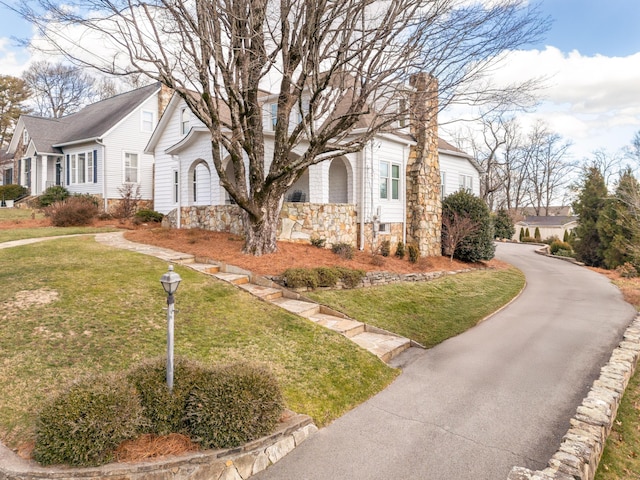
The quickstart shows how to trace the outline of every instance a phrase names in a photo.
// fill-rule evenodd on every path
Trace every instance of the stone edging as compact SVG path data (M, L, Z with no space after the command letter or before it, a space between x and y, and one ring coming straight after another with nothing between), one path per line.
M600 377L595 380L587 396L583 400L570 422L570 427L564 437L558 450L548 462L548 467L541 471L534 471L521 467L513 467L507 480L592 480L595 475L606 441L615 420L616 414L625 390L635 370L640 356L640 314L634 320L624 333L623 340L613 352L608 363L601 370Z
M133 463L114 463L92 468L41 467L34 462L21 459L10 450L0 444L0 480L142 480L151 478L158 479L170 478L176 480L244 480L274 464L318 430L311 418L305 415L294 414L280 423L278 429L272 434L237 448L224 450L210 450L165 458L153 461Z

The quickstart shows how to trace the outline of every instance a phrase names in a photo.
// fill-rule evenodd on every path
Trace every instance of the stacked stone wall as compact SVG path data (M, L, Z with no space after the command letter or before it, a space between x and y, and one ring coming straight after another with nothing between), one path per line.
M600 376L593 384L589 392L570 421L570 427L564 437L558 450L549 460L547 468L541 471L534 471L521 467L514 467L508 476L508 480L593 480L608 436L612 429L623 394L636 368L640 355L640 315L625 331L623 340L613 352L608 363L602 368Z
M377 226L372 223L366 223L364 226L364 251L369 252L379 252L380 244L386 240L390 241L390 254L394 256L398 242L403 241L403 231L404 225L401 223L388 223L386 224L389 231L381 232L377 231Z
M308 243L314 238L323 238L327 247L342 242L356 246L358 235L357 213L354 205L345 204L284 203L280 215L278 230L278 240L296 242ZM199 206L183 207L181 211L180 227L185 229L196 228L242 235L244 231L241 210L237 205L219 205L217 206ZM166 215L162 226L173 228L178 228L177 210L175 210Z

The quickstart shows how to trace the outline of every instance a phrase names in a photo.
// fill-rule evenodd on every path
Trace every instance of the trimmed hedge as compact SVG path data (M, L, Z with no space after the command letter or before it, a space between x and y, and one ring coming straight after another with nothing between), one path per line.
M113 452L122 441L134 438L144 423L142 408L135 388L127 382L123 375L106 375L84 379L74 384L65 392L54 399L42 409L37 422L34 459L44 465L55 464L67 464L73 466L92 466L106 463L113 459Z
M186 400L204 370L203 366L197 362L178 357L174 358L174 378L173 393L169 392L166 382L166 356L146 361L136 366L127 373L127 380L137 389L144 415L148 421L144 432L159 435L166 435L170 433L185 433L184 421L184 415Z
M286 286L295 289L302 288L315 289L319 287L335 287L340 280L345 288L353 288L357 286L365 276L364 270L355 270L343 267L317 267L315 268L291 268L284 271L282 277Z
M284 404L281 392L275 377L265 369L245 364L236 364L203 372L188 398L186 403L185 418L186 427L193 441L198 442L203 448L232 448L270 433L277 423L284 409Z
M134 220L138 223L160 223L163 219L164 215L161 213L153 210L147 209L142 209L137 211L134 215Z

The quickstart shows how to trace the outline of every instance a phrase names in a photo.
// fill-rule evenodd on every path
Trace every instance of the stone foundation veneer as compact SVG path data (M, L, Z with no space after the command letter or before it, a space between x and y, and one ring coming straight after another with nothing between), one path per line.
M278 240L294 242L309 243L312 238L321 238L325 239L327 247L342 242L357 246L358 225L355 205L349 204L333 204L291 203L287 202L283 204L280 216L280 224L278 228ZM181 211L180 228L197 228L240 235L244 234L242 217L240 208L235 205L220 205L218 206L201 206L183 207ZM162 225L166 227L177 228L177 209L164 216Z
M277 462L317 430L310 417L294 414L286 420L280 423L275 433L234 449L222 450L211 450L163 458L157 460L134 463L114 463L92 468L43 467L20 458L8 449L0 444L0 480L194 480L245 480Z
M548 467L541 471L534 471L521 467L514 467L508 476L508 480L592 480L595 476L607 438L612 428L623 394L636 368L640 354L640 316L638 316L627 329L624 334L623 340L613 352L608 363L602 368L600 377L594 381L590 391L570 421L570 427L564 437L558 450L548 462Z

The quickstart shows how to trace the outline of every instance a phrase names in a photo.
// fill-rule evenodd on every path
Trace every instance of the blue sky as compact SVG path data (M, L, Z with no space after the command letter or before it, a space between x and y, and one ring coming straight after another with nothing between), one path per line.
M541 3L542 11L554 19L552 29L548 33L544 44L554 46L565 52L577 50L584 55L624 56L640 52L640 0L545 0Z
M587 158L593 150L604 149L613 153L630 143L634 133L640 130L640 0L542 0L539 4L543 13L553 18L552 27L543 41L511 56L496 76L505 80L521 79L533 75L546 76L549 80L541 105L534 111L521 116L524 127L540 119L548 123L552 129L574 144L572 154L577 159ZM20 75L28 63L30 57L27 51L18 48L10 37L29 38L31 30L29 26L0 3L0 74Z

